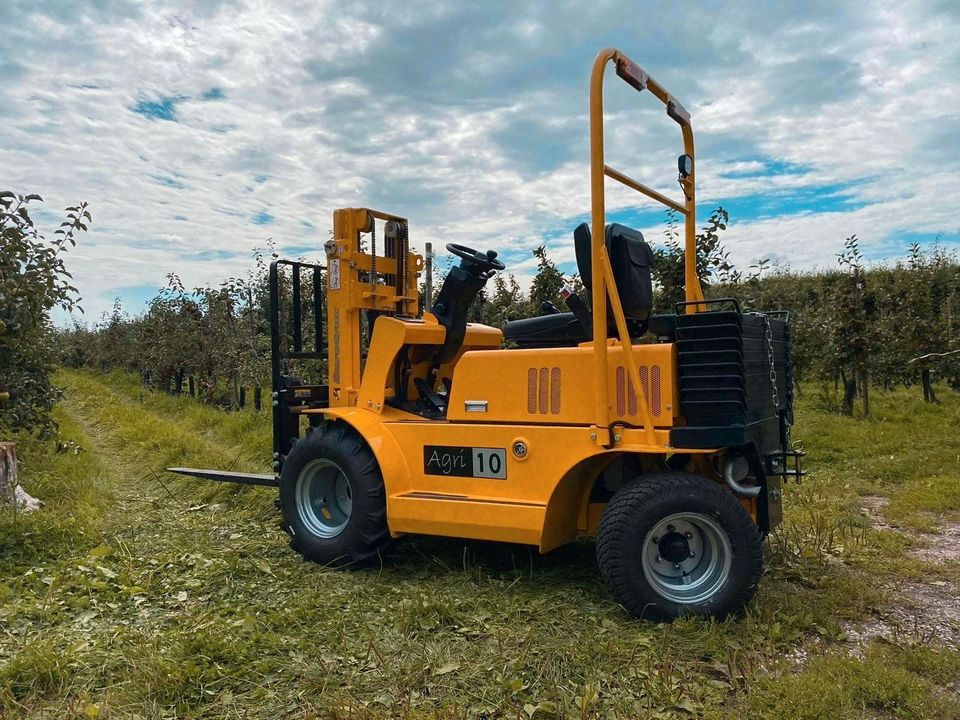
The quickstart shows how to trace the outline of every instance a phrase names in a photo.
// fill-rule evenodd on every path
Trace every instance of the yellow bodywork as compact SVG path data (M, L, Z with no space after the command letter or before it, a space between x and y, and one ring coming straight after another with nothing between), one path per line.
M482 325L469 325L460 354L439 369L438 377L449 379L450 391L445 419L429 419L391 406L399 354L417 346L441 346L446 330L430 312L417 318L417 275L423 267L422 256L406 252L394 258L362 251L360 234L369 232L376 219L406 223L401 217L361 208L335 211L333 244L328 244L327 301L330 407L303 411L343 420L365 437L378 460L387 491L387 517L391 534L418 533L532 544L545 551L595 531L603 504L590 502L590 491L601 470L628 452L651 469L662 466L667 457L681 451L691 469L716 478L711 456L720 451L670 448L669 428L684 422L678 415L675 346L668 343L635 345L608 338L607 313L593 312L593 341L574 347L538 349L501 349L502 332ZM613 62L620 77L639 90L648 89L681 127L685 154L693 155L693 137L687 112L658 84L618 50L604 50L594 64L590 94L592 220L592 308L603 308L610 302L619 338L629 338L603 239L605 226L604 181L609 177L679 211L685 217L686 299L694 302L703 299L695 268L694 175L680 179L684 200L676 202L604 164L602 83L607 65ZM506 459L505 478L485 478L426 473L426 446L504 449ZM362 310L390 311L377 318L362 374L359 339ZM362 281L361 275L374 269L382 273L411 273L401 288ZM405 394L417 396L412 386Z

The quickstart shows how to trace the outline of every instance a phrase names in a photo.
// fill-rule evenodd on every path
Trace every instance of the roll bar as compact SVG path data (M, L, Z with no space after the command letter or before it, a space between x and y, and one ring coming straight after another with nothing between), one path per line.
M595 369L594 376L596 415L595 437L600 444L610 445L610 414L607 365L607 313L602 309L607 307L608 294L624 356L628 376L637 392L647 443L655 445L653 422L648 401L644 395L630 339L605 244L605 178L610 178L682 214L685 220L684 282L687 312L697 312L702 308L695 302L704 299L696 269L695 162L692 173L680 180L684 196L683 203L677 202L604 163L603 85L607 64L614 61L618 76L638 91L648 90L665 105L667 115L680 125L685 154L694 157L694 144L690 115L680 103L645 71L619 50L608 48L597 54L592 70L590 88L590 132L592 263L592 296Z

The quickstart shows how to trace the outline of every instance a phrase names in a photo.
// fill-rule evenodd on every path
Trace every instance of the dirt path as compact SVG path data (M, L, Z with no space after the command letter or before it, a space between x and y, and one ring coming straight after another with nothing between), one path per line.
M922 561L931 567L930 579L887 583L893 601L869 622L849 623L844 628L850 641L858 648L875 638L893 642L907 641L925 643L936 642L960 650L960 585L957 581L956 569L960 567L960 524L940 517L936 532L922 533L890 524L886 519L884 511L890 502L887 498L879 496L864 496L861 500L862 511L876 529L902 534L920 541L920 545L909 551L909 557Z

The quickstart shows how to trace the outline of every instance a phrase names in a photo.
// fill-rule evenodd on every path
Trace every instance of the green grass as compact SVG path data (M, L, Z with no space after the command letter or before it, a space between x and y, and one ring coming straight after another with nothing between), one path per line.
M816 720L829 717L891 717L920 720L958 717L956 690L960 674L960 653L922 646L895 647L874 642L867 649L862 659L835 654L813 658L802 673L769 679L761 679L750 695L743 713L744 718L789 718L793 720Z
M678 716L817 717L815 710L830 707L834 717L951 717L946 685L956 681L958 654L937 646L869 646L862 662L847 655L842 623L866 618L890 601L891 584L932 571L907 553L916 541L903 532L873 529L856 508L858 495L890 496L890 513L911 527L956 509L958 471L954 436L960 404L948 393L943 407L929 408L902 393L874 396L875 419L854 421L802 406L795 434L810 454L811 477L786 489L787 520L769 544L766 576L746 616L721 623L691 619L664 626L630 620L611 600L599 580L591 542L579 542L543 557L521 546L406 537L384 568L343 573L304 563L288 549L269 489L217 485L164 474L165 465L224 467L263 472L269 459L269 414L226 413L180 398L145 391L132 376L62 372L58 378L68 395L58 412L64 434L85 448L79 455L57 454L29 442L22 447L25 485L48 502L44 510L2 525L0 577L0 717L159 717L196 718L427 717L667 717ZM803 644L823 651L800 668L783 656Z
M89 441L82 424L58 406L53 413L65 437L74 442L58 449L53 443L42 443L27 435L16 437L20 480L37 497L43 499L48 510L32 513L15 513L9 508L0 510L0 580L48 560L55 560L85 547L98 545L103 512L110 502L111 489L104 479L101 455L90 452Z

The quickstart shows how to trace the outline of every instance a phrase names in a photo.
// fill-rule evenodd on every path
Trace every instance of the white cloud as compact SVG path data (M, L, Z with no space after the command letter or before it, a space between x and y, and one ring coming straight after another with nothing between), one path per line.
M251 249L271 237L283 247L323 246L333 207L369 205L410 216L415 243L452 241L501 249L522 280L532 272L529 250L589 210L586 85L592 55L607 44L623 48L683 100L693 113L698 143L698 198L702 206L765 195L769 217L733 212L727 245L741 265L772 254L798 267L829 266L844 237L856 231L866 247L887 247L900 233L957 234L959 225L947 201L960 192L960 105L958 17L947 4L890 1L860 5L739 3L721 13L668 3L487 3L475 6L423 1L390 5L247 0L170 3L164 8L110 2L46 7L24 0L5 5L0 43L0 186L44 195L50 211L84 198L91 203L95 222L69 262L92 316L126 288L163 285L165 273L176 270L191 287L246 272ZM610 163L672 195L679 133L655 102L608 82ZM140 103L166 103L177 121L151 119L132 111ZM800 207L792 197L842 192L849 210L834 201ZM610 188L608 208L631 208L636 196ZM571 263L573 250L565 240L549 242L552 257ZM252 222L262 212L274 218L268 225ZM223 98L202 99L214 87Z

